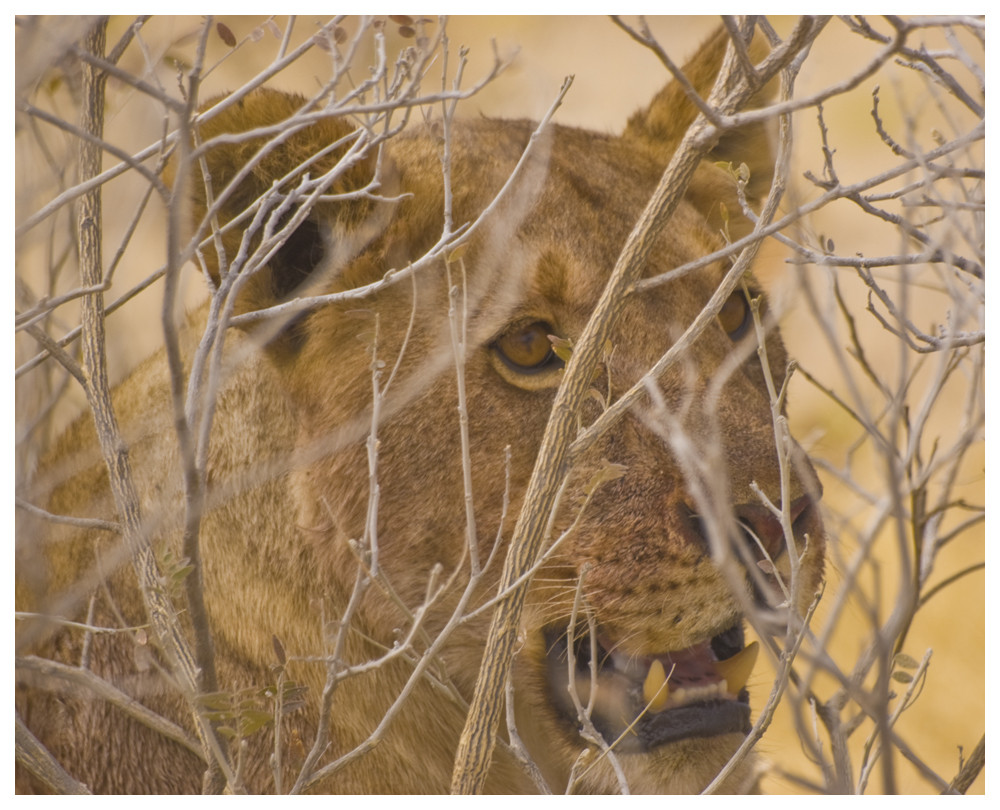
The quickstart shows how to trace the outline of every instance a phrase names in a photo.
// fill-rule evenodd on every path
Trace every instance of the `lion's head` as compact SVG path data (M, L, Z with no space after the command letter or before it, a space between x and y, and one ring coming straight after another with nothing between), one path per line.
M259 211L254 202L274 186L287 196L306 172L321 177L352 147L354 127L334 116L286 133L279 127L306 99L261 89L223 110L199 127L199 143L223 134L258 133L211 148L205 156L213 197L192 171L196 226L225 230L205 247L203 261L216 286L232 285L236 371L221 392L207 479L212 510L203 527L204 587L224 688L246 687L268 673L275 635L289 653L288 676L307 685L310 703L285 722L304 753L311 743L324 684L333 680L330 735L317 767L355 750L377 729L379 745L329 774L319 790L446 791L465 710L482 663L483 643L504 556L536 462L556 388L630 233L696 110L678 86L671 84L616 137L557 126L545 130L516 174L536 126L526 121L470 120L450 124L445 193L441 123L422 124L387 143L377 165L374 150L343 172L311 207L278 209L273 224L298 223L256 274L238 281L232 263L269 235L243 241ZM761 291L749 276L687 350L620 415L573 454L526 598L509 695L522 744L551 789L565 789L583 749L596 752L573 773L576 791L616 790L621 777L636 791L699 791L715 776L751 729L746 684L756 652L744 642L744 614L751 604L778 611L794 567L799 611L809 603L822 576L823 530L817 512L818 482L797 445L779 459L774 432L788 359L765 305L753 316ZM722 260L676 278L659 278L746 232L732 174L717 163L747 163L754 188L766 188L772 159L761 131L729 135L698 170L616 321L577 421L583 432L640 381L700 314L729 268ZM488 791L533 789L506 742L496 751ZM710 88L727 42L720 34L685 69L700 91ZM121 393L123 420L150 420L148 372ZM474 222L487 211L468 243L412 268L450 230ZM250 744L247 780L261 790L270 777L270 741ZM137 468L163 456L142 448L158 441L146 424L134 450ZM423 673L384 730L378 723L417 668ZM142 472L148 509L165 500L157 472ZM755 768L746 762L725 783L730 791L753 788ZM158 749L148 740L125 755L147 760ZM297 307L294 301L316 294L329 296L321 306ZM257 320L255 314L287 302L286 311ZM780 510L797 544L789 551ZM132 763L138 787L149 767ZM765 332L766 370L756 350Z

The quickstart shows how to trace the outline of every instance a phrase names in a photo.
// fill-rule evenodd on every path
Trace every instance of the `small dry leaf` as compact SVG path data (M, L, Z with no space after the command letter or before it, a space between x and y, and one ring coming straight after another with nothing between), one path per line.
M331 47L329 42L325 36L321 34L317 34L312 37L312 41L317 47L326 52L330 52Z
M602 468L592 476L584 492L588 495L592 494L599 486L605 483L616 480L625 475L627 468L625 465L610 462L604 459Z
M148 642L148 636L145 630L140 628L136 631L135 636L135 640L138 645L145 646Z
M607 409L607 403L602 393L595 388L591 387L587 392L589 397L595 400L602 409Z
M272 635L272 645L278 662L283 666L286 664L287 660L285 650L281 642L276 635Z
M249 35L250 40L253 42L259 42L264 36L264 32L262 27L258 27L253 29Z
M400 25L407 26L411 26L414 22L413 18L409 16L405 15L389 15L389 19L394 22Z
M771 575L775 574L775 568L772 563L768 560L761 560L757 562L757 566L765 573Z
M282 38L282 34L280 29L273 19L267 20L264 24L275 38L280 40Z
M399 26L398 33L404 38L414 38L416 34L415 29L407 25Z
M449 263L457 262L463 257L466 251L468 243L464 243L458 246L447 255L446 260Z
M294 763L299 763L303 762L306 756L306 751L300 734L297 729L291 728L288 733L287 747L290 760Z
M915 669L919 666L919 662L911 656L905 653L898 653L893 659L894 664L905 669Z
M913 680L913 676L906 672L901 670L898 670L894 672L893 671L892 676L893 680L902 683L909 683Z
M346 30L340 26L336 26L333 31L334 41L338 44L343 44L348 38L348 34Z
M222 22L218 22L216 25L216 29L219 36L225 44L231 48L236 46L237 42L236 38L231 29Z

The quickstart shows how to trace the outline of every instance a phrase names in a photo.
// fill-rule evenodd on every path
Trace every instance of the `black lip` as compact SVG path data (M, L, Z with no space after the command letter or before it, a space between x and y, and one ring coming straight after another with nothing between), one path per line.
M752 726L748 692L743 688L735 700L712 699L654 713L643 714L632 726L631 732L617 743L616 750L622 753L642 753L662 745L687 739L708 737L732 733L748 734ZM743 622L738 622L712 637L710 644L717 658L724 661L744 648ZM567 643L564 629L551 628L545 632L546 647L550 661L549 672L564 668L567 655ZM579 726L575 711L564 696L556 696L557 685L548 679L552 703L564 720L575 729ZM609 745L615 742L621 731L596 713L591 718L593 725ZM589 641L585 638L583 646L577 649L577 668L581 670L589 669ZM635 704L637 713L642 709L641 694L637 689ZM598 661L602 662L606 655L606 651L598 647ZM554 668L550 665L554 659L563 662Z
M745 689L738 700L715 700L692 704L654 714L643 715L633 727L637 740L642 750L649 750L657 746L685 739L708 737L730 733L748 734L751 728L749 704L744 701ZM607 740L607 735L595 718L595 726Z

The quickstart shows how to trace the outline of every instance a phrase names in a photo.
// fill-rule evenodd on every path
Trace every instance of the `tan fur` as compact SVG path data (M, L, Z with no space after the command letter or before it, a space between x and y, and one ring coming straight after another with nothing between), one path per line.
M428 613L418 648L441 629L463 588L465 523L457 389L447 321L448 285L442 264L377 294L321 308L276 333L233 332L227 344L232 369L220 394L208 472L209 506L202 530L205 590L223 690L259 688L273 682L274 635L289 653L288 677L307 686L307 705L286 719L286 787L311 741L325 674L321 656L354 583L357 562L350 542L363 534L369 491L365 441L371 426L372 352L384 363L383 384L397 359L412 312L415 321L378 425L379 564L397 596L371 586L348 634L347 661L358 663L377 656L411 626L396 597L412 612L423 602L433 567L462 572ZM499 530L508 539L529 478L560 372L522 378L501 363L491 343L513 324L543 320L568 339L579 337L625 240L695 110L672 83L617 138L556 126L514 190L466 251L469 350L465 366L477 537L484 560ZM722 630L740 615L736 601L691 526L693 499L675 457L648 424L648 405L640 405L606 434L575 467L554 529L564 529L576 518L585 485L606 462L623 465L625 475L600 487L573 532L533 582L515 675L516 714L526 745L555 789L562 789L584 744L570 723L555 714L544 683L542 628L568 619L578 576L585 570L584 597L603 632L637 655L682 648ZM320 204L311 216L337 266L327 261L308 282L326 292L366 285L423 254L441 232L441 173L435 132L417 127L389 145L382 192L409 194L400 201ZM27 724L74 775L96 791L198 791L204 766L196 756L84 693L58 694L25 677L17 703ZM488 613L457 628L436 671L455 691L423 678L380 744L318 788L343 792L438 792L447 790L457 741L479 667ZM760 364L752 350L726 381L714 416L706 404L707 388L736 345L720 325L713 325L660 384L664 397L696 443L707 449L716 430L733 506L758 504L751 482L777 501L780 490L769 403ZM20 606L82 619L96 591L96 625L146 625L129 566L114 537L25 520L18 553ZM173 543L183 502L164 360L156 355L115 392L150 534ZM613 349L594 387L618 397L658 359L706 302L726 269L718 265L632 297L613 335ZM726 204L738 229L736 190L715 161L747 162L758 181L771 171L763 132L747 132L710 156L657 245L645 274L655 275L719 247L719 203ZM453 143L456 224L473 220L501 186L524 149L535 125L519 121L473 120L456 125ZM89 423L81 421L59 442L36 480L37 499L53 512L116 519ZM194 733L183 699L159 671L152 632L96 637L90 666L125 691ZM743 738L732 734L666 744L647 754L621 755L634 792L697 792L709 782ZM329 761L366 739L412 671L411 662L400 660L343 682L334 698ZM295 134L228 200L219 219L228 221L296 164L351 130L343 122L328 120ZM204 128L201 139L282 121L304 100L260 90ZM37 622L20 627L19 649L78 664L82 634ZM278 276L301 258L283 256L245 287L237 311L250 312L291 291ZM269 729L248 737L243 774L250 790L272 790ZM500 746L486 788L492 792L529 792L533 785ZM219 193L260 144L210 152L214 192ZM811 507L797 528L809 533L806 600L822 576L822 528ZM717 35L686 71L705 95L718 68L726 37ZM798 458L791 495L816 495L816 482L806 462ZM604 763L585 777L583 790L616 790L615 774ZM725 784L731 792L753 789L756 771L751 759ZM779 383L788 358L774 330L766 346ZM365 162L338 183L339 192L364 185L373 167ZM476 600L494 594L500 563L494 562ZM190 352L205 316L201 312L184 335ZM230 259L240 245L238 231L224 242ZM590 401L580 417L590 423L600 410ZM507 476L511 508L500 527ZM210 249L205 260L218 279L219 263ZM96 588L98 570L107 573L108 589ZM205 206L195 190L195 223Z

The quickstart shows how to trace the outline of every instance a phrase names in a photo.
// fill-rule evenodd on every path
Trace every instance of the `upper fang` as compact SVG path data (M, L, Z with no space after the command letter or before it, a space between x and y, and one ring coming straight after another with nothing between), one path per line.
M662 663L658 659L653 659L643 685L643 697L647 704L650 711L658 712L666 705L669 695L669 688L667 684L667 677Z
M744 688L754 667L759 650L759 645L756 641L751 643L738 653L725 661L715 662L715 670L725 679L727 690L734 695Z

